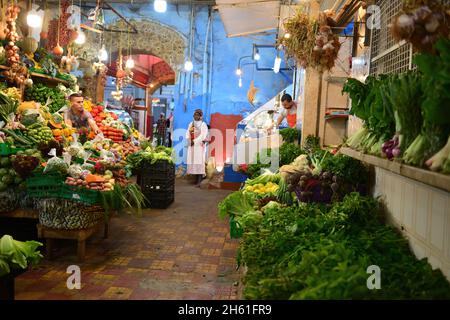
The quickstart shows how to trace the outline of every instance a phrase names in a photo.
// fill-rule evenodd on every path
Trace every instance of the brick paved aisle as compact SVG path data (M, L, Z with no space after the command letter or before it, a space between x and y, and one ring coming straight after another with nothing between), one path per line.
M175 203L165 210L145 210L142 218L127 216L114 217L111 222L109 239L103 240L100 233L87 242L86 259L84 263L77 263L76 258L76 241L56 241L55 259L51 261L45 260L33 270L25 273L16 279L16 299L197 299L236 299L239 274L235 269L235 259L238 242L229 238L228 220L219 220L217 213L217 205L229 192L221 190L201 190L181 180L177 182ZM66 271L67 267L73 264L80 265L82 288L78 290L68 290L65 283L69 275Z

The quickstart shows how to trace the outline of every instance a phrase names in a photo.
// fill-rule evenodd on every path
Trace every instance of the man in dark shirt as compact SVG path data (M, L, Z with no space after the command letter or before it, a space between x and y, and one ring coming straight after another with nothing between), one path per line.
M157 122L156 132L157 140L157 144L160 145L165 145L166 137L167 124L164 113L162 113L161 112L160 117Z

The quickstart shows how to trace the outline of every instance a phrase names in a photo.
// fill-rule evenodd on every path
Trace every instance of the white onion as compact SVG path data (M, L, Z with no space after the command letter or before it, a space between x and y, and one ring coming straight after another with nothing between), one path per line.
M429 20L425 25L426 30L431 33L433 33L439 28L440 24L438 20L432 16Z
M399 28L406 29L413 29L414 27L414 19L410 16L407 14L403 14L399 16L397 20L397 25Z

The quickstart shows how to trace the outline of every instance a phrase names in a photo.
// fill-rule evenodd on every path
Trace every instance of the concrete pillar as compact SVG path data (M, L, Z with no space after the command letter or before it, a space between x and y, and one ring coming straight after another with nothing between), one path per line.
M320 115L317 111L318 108L320 83L320 75L317 71L312 68L306 68L306 75L305 88L304 101L302 115L302 144L308 135L312 135L315 136L318 130L317 119ZM320 9L320 5L318 1L311 1L310 6L310 16L312 19L316 19L319 17Z

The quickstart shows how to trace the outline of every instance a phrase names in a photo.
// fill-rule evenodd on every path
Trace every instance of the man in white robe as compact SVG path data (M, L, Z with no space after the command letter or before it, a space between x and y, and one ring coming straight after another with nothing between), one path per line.
M186 138L188 142L187 157L187 174L195 175L197 176L196 181L197 186L200 186L201 181L206 174L205 169L206 158L205 149L205 141L208 135L208 128L206 124L202 119L203 113L201 109L197 109L194 113L194 120L189 124L188 129L186 133Z

